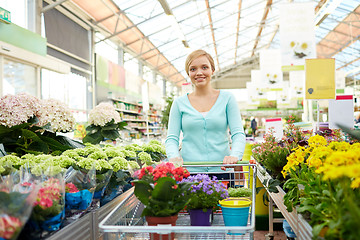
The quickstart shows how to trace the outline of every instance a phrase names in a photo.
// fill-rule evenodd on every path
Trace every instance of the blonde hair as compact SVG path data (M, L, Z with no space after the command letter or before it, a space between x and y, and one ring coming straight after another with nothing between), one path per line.
M187 74L189 75L189 71L190 65L194 59L195 59L201 56L205 56L209 61L211 66L212 71L214 72L215 70L215 64L213 59L210 54L203 50L196 50L189 54L185 62L185 69Z

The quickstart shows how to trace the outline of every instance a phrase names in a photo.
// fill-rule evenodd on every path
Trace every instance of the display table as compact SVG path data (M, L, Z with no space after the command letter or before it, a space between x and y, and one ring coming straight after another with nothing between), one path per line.
M66 226L55 233L46 239L49 240L56 240L60 239L65 240L75 240L79 239L83 240L85 239L96 240L100 238L101 234L99 230L99 223L117 206L133 192L133 188L132 188L120 195L116 198L105 205L97 209L86 214L74 222Z
M276 186L279 191L278 193L269 192L267 189L268 194L271 199L276 205L295 233L298 239L303 240L308 239L312 239L312 228L306 220L302 216L302 215L297 213L295 208L292 212L288 212L283 202L283 198L285 194L284 190L280 186ZM261 165L257 163L258 171L258 177L261 182L264 182L265 179L270 179L271 177ZM269 213L269 226L273 226L274 220L272 217L273 215ZM269 205L269 211L272 211L272 204Z

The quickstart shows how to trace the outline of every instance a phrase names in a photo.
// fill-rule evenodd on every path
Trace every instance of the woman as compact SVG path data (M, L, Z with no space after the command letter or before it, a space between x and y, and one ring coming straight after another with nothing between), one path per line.
M196 50L187 57L185 65L185 69L194 87L194 92L180 97L174 100L170 112L167 138L165 143L167 155L171 162L183 161L184 165L191 162L205 162L207 163L223 161L223 164L235 164L242 158L245 146L245 137L240 114L235 98L231 93L215 89L210 85L211 78L215 70L215 65L212 57L206 52L202 50ZM181 154L179 151L179 137L182 130L183 136ZM228 133L228 128L230 129L232 145L230 152ZM217 171L215 169L205 168L201 172ZM225 170L224 166L220 169Z

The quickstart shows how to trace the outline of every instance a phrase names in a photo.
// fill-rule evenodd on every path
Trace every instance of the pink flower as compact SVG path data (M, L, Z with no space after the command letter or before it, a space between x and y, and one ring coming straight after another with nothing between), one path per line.
M22 226L23 225L19 218L12 216L5 215L0 217L0 237L6 239L11 239L13 236Z
M78 188L72 183L67 183L65 187L65 192L70 193L74 193L79 192Z

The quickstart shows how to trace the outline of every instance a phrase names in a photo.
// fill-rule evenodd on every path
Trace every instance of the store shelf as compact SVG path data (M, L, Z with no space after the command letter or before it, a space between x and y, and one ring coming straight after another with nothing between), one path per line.
M121 102L126 104L138 106L142 107L142 104L136 103L131 102L120 99L113 98L110 100L114 101Z
M135 122L146 122L146 120L144 119L122 119L122 121Z
M128 123L128 126L126 128L127 131L130 131L128 137L133 138L141 138L141 134L145 135L161 135L161 133L155 132L144 133L143 131L149 129L153 130L158 129L163 129L159 125L162 116L158 114L161 110L154 109L151 104L150 110L148 114L142 112L142 105L140 104L134 103L119 99L111 98L112 102L113 101L117 111L118 111L122 120L123 121ZM148 127L144 126L147 121Z
M292 212L288 212L286 207L283 202L283 198L285 194L285 192L281 187L277 186L279 193L268 192L269 195L291 227L298 239L312 239L312 228L309 224L302 216L302 215L297 213L295 208ZM258 176L259 180L263 183L265 179L270 179L271 177L261 165L257 163L258 171L259 169Z
M114 109L117 111L126 113L138 115L142 115L143 114L136 111L127 110L116 108Z

